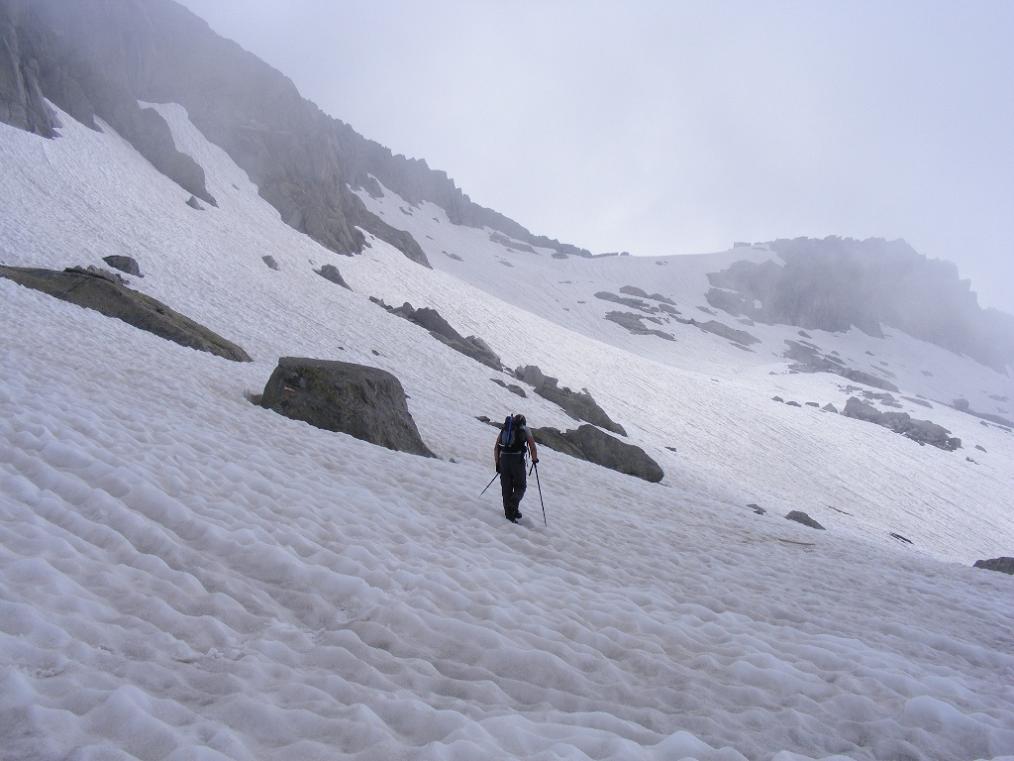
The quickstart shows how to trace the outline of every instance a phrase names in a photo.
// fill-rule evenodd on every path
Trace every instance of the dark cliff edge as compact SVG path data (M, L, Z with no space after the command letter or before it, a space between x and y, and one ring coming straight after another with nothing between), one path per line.
M822 239L780 239L767 244L785 263L739 261L724 270L707 275L713 287L706 296L710 306L760 322L786 324L808 329L843 331L855 327L874 337L883 337L882 327L887 326L968 357L1005 374L1014 362L1014 317L998 310L981 308L968 280L961 279L956 266L951 262L930 259L918 253L904 240L889 241L877 238L861 240L832 236Z
M442 206L455 224L492 227L518 239L567 254L589 256L585 250L532 234L518 223L472 202L444 172L431 170L423 160L409 159L363 137L301 96L291 80L237 44L216 34L203 20L171 0L73 0L0 0L0 121L51 138L58 137L59 123L44 98L93 130L98 128L96 117L106 121L157 168L197 198L216 204L205 186L204 170L190 157L176 150L167 124L154 110L141 108L137 101L179 103L199 130L244 169L287 224L341 255L361 252L365 243L360 227L396 247L412 260L429 267L425 253L409 233L392 227L370 212L349 186L360 187L372 176L413 204L428 200Z

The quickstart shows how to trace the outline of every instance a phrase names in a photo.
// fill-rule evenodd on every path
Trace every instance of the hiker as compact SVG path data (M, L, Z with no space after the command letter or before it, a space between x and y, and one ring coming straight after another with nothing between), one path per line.
M522 516L518 508L526 490L526 445L534 464L539 462L535 442L527 426L525 416L519 414L507 417L501 432L497 437L494 452L496 470L500 477L505 517L513 523L517 523Z

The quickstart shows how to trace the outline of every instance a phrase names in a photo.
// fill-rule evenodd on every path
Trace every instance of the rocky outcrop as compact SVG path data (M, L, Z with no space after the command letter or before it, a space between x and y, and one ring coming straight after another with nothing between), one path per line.
M605 319L615 323L624 328L631 333L637 335L654 335L669 341L675 341L675 337L670 333L658 329L648 328L643 324L643 320L647 319L659 324L659 320L646 315L640 315L628 312L610 311L605 315Z
M26 11L25 3L0 2L0 121L30 132L49 138L55 137L58 124L55 113L46 105L39 81L39 62L30 53L35 48L29 41L21 42L19 31L20 20Z
M136 277L143 277L138 264L136 260L129 256L117 255L110 255L103 258L103 262L116 269Z
M256 184L262 197L278 210L284 222L340 254L359 253L366 241L359 227L398 248L413 261L428 265L425 254L409 233L397 230L367 210L349 186L366 187L374 196L380 192L378 180L413 204L427 199L443 207L453 223L495 229L517 241L588 257L586 250L534 235L513 220L473 203L443 172L430 170L425 162L405 158L364 137L302 98L290 80L237 45L214 34L206 23L172 0L112 3L101 0L0 0L0 119L48 137L55 136L56 120L45 106L44 96L86 126L97 128L96 116L108 122L157 168L205 203L215 204L205 185L203 170L189 157L176 151L168 126L155 110L140 107L137 101L181 103L192 121L210 141L223 148Z
M339 122L336 134L339 151L352 187L365 189L378 181L414 206L427 200L445 210L450 223L497 231L509 239L536 247L554 249L554 255L591 257L591 253L584 249L543 236L537 236L515 221L497 212L474 203L443 171L430 169L425 160L408 158L360 135L349 125Z
M314 272L329 281L350 290L352 290L342 277L338 268L331 264L326 264Z
M536 366L526 366L515 369L515 377L534 387L535 393L559 405L569 415L578 421L579 419L626 437L626 432L624 428L610 419L603 409L596 403L586 388L578 393L566 387L559 387L557 378L547 376Z
M650 294L638 287L630 285L626 285L619 288L620 293L656 301L672 306L676 306L676 302L665 296L659 293L654 293Z
M532 246L512 239L500 232L494 231L489 234L489 239L493 242L503 246L510 251L518 251L535 254L536 252Z
M706 322L699 322L693 319L684 319L676 318L678 322L698 328L702 331L717 335L730 341L742 347L746 347L761 342L758 338L745 331L732 328L714 320L710 320Z
M827 530L821 524L812 518L807 513L800 511L790 511L785 517L786 519L794 521L814 529L823 530Z
M233 361L252 361L244 350L205 327L176 312L158 300L124 286L117 276L94 270L89 271L78 269L60 271L0 266L0 275L24 286L38 290L58 298L121 320L131 325L187 347L205 351Z
M1014 575L1014 557L1000 557L992 559L980 560L975 562L973 567L996 571L1008 574Z
M397 309L372 296L370 300L391 313L425 328L432 336L449 347L488 367L498 371L503 369L501 361L485 341L475 335L464 337L459 333L434 309L425 307L417 309L407 302Z
M640 478L653 483L663 480L664 473L658 464L640 448L621 441L605 433L592 425L581 425L576 429L563 432L553 428L534 428L532 433L537 443L555 450L622 473Z
M978 418L991 422L1003 427L1008 428L1014 427L1014 421L1008 419L1000 415L977 411L971 408L969 402L964 399L955 399L952 403L952 407L957 410Z
M406 396L400 381L388 371L357 364L308 358L282 357L267 383L261 399L261 405L287 417L305 422L325 430L346 433L362 440L394 450L430 457L434 456L423 442L407 406Z
M620 296L607 291L599 291L593 295L599 299L616 303L643 311L647 313L657 313L659 309L638 298Z
M883 337L882 325L893 327L915 337L972 357L1002 373L1014 359L1014 317L997 311L981 309L967 279L962 281L954 264L921 256L902 240L827 238L820 240L807 239L777 240L768 245L785 263L739 261L722 271L708 274L712 287L707 300L714 307L761 322L786 324L808 329L846 331L855 327L875 337Z
M490 380L497 385L498 385L507 390L513 394L522 398L527 398L527 394L523 388L515 384L509 384L498 378L491 378Z
M400 230L390 225L378 216L369 211L358 196L351 194L347 200L346 211L350 224L360 227L400 251L409 259L428 268L431 266L425 253L413 236L406 231Z
M275 271L279 271L279 266L277 262L273 256L269 255L262 256L262 260L267 267Z
M842 415L873 423L892 430L921 444L928 444L947 451L952 451L961 448L961 440L950 436L948 430L930 421L914 419L904 412L882 412L856 397L849 397Z
M786 339L785 343L789 346L782 356L791 360L790 370L794 372L809 373L826 372L838 375L852 381L894 392L899 392L898 387L887 381L871 374L848 367L840 358L831 354L822 355L814 345Z

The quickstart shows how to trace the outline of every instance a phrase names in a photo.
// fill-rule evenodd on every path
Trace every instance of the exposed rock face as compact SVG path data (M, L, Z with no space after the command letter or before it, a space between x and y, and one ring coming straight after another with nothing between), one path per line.
M826 529L818 522L812 518L807 513L800 511L790 511L785 517L785 518L815 529L824 530Z
M675 337L670 333L657 329L653 329L645 327L642 321L646 319L658 322L657 320L648 316L643 316L628 312L610 311L605 315L605 319L614 322L627 330L631 333L637 335L653 335L671 341L675 341Z
M497 229L514 240L580 256L591 256L586 250L534 235L513 220L474 204L443 172L431 171L425 162L408 159L358 135L350 126L330 117L300 95L290 80L235 44L214 34L204 22L171 0L146 0L142 4L96 0L0 0L0 120L52 138L57 124L42 100L44 96L87 126L96 128L96 116L107 121L156 167L202 201L215 204L205 185L203 170L191 158L176 151L167 123L153 110L140 108L137 101L181 103L198 129L243 168L286 223L340 254L359 253L365 240L358 226L396 247L416 262L427 264L425 254L408 232L396 230L368 210L348 186L365 187L376 196L380 191L377 179L412 203L429 200L443 207L453 223Z
M272 255L268 255L262 256L262 261L271 269L277 271L279 270L279 266L277 262Z
M487 343L477 336L464 337L453 328L436 310L425 307L416 309L406 301L401 307L393 308L373 296L369 299L389 312L412 322L428 330L431 336L453 349L497 371L501 371L503 367L499 356L494 353Z
M319 275L329 281L345 288L351 290L350 286L343 279L338 268L331 264L325 264L319 269L314 271Z
M391 449L429 457L435 456L423 442L407 406L405 393L398 379L384 370L351 363L314 359L282 357L267 383L262 396L261 405L288 417L326 430L346 433L362 440Z
M23 44L19 38L18 25L26 8L24 4L0 3L0 120L13 126L50 138L56 136L57 121L55 115L45 102L39 83L38 60L22 52ZM30 43L25 47L32 47Z
M129 324L181 345L207 352L235 361L252 361L244 350L205 327L176 312L154 298L128 288L118 281L118 276L77 269L60 272L52 270L8 267L0 267L0 276L8 278L24 286L38 290L58 298L121 320Z
M997 571L1008 574L1014 575L1014 557L1001 557L993 559L979 560L974 563L974 567Z
M855 397L850 397L842 414L846 416L883 426L922 444L928 444L947 451L952 451L961 448L961 439L949 436L949 430L929 421L911 418L907 413L890 412L884 413Z
M544 375L537 366L527 366L515 369L515 377L533 386L535 393L557 404L569 415L578 420L583 420L626 437L626 431L622 426L612 421L600 406L596 403L586 388L578 393L566 387L558 387L558 379Z
M739 261L723 271L709 274L712 287L707 299L713 307L762 322L787 324L809 329L844 331L854 326L875 337L882 337L881 325L887 325L940 346L969 356L1001 372L1014 360L1014 316L980 308L967 280L961 280L954 264L922 257L903 241L859 240L830 237L820 240L805 239L777 240L767 245L786 263Z
M406 158L373 141L364 138L348 125L338 121L336 136L340 154L352 187L366 188L371 176L415 206L426 200L444 208L451 223L479 228L487 227L504 235L511 240L537 247L555 249L554 255L592 257L587 250L546 237L534 235L520 224L497 212L474 203L443 171L430 169L425 160Z
M665 475L658 464L640 448L621 441L605 433L594 426L585 424L576 429L562 432L552 428L537 428L532 431L533 436L538 444L622 473L638 477L650 482L660 482Z
M103 261L110 266L133 276L139 277L143 277L140 271L137 261L131 257L119 255L111 255L103 257Z

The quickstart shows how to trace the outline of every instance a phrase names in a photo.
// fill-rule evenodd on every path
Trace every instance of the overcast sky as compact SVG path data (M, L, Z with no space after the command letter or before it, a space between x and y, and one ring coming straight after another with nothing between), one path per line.
M446 171L473 200L506 214L536 232L600 251L627 250L635 254L692 253L727 249L733 241L834 234L904 238L923 254L956 262L984 303L1014 314L1014 0L849 2L724 0L612 2L557 0L510 2L419 0L182 0L221 34L235 40L293 79L302 94L373 140Z

